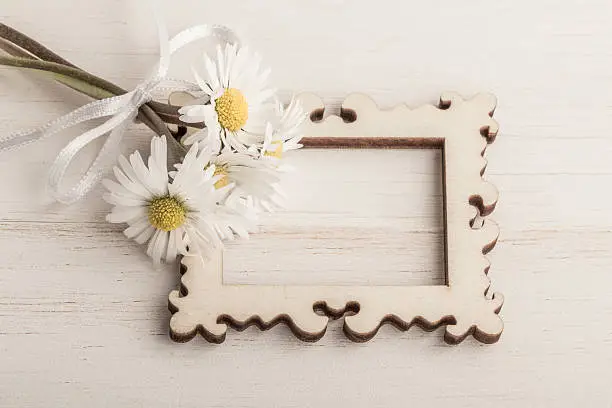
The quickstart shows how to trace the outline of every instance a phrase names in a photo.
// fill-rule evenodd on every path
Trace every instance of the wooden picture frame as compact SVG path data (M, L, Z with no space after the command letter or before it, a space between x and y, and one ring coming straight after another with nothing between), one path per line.
M498 315L504 299L498 292L487 297L490 282L488 276L489 264L484 255L495 246L498 234L497 225L487 218L481 226L473 222L477 216L484 217L493 211L498 198L497 189L482 178L486 164L483 154L488 144L493 142L498 130L497 122L491 118L497 101L492 94L480 94L465 100L455 93L446 93L441 96L439 106L425 105L413 110L402 104L390 110L381 110L369 97L353 93L343 102L340 116L329 116L323 120L324 104L315 94L301 94L300 98L305 108L312 113L302 141L306 147L382 148L441 148L443 157L446 286L340 286L230 285L223 283L223 253L219 252L207 261L197 256L186 256L182 260L180 289L169 293L169 308L173 314L170 323L171 339L181 342L188 341L199 333L209 342L220 343L224 341L228 325L240 331L254 324L264 331L281 322L286 323L297 337L305 341L316 341L324 335L329 320L344 316L344 331L349 339L360 342L372 339L383 324L389 323L404 331L415 324L429 331L445 325L445 342L458 344L470 334L483 343L495 343L502 333L503 323Z

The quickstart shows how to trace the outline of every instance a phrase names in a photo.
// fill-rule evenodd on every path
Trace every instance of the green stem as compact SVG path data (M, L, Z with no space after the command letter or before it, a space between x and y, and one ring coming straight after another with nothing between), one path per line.
M26 35L0 22L0 38L11 45L3 47L8 53L21 59L21 61L15 61L13 66L53 72L60 75L56 80L78 91L100 100L100 96L120 95L128 92L110 82L84 71ZM171 123L178 122L178 108L174 109L162 104L149 102L150 109L139 109L138 119L157 133L172 137L165 122ZM55 64L55 66L47 66L41 65L37 66L30 61L37 61L41 63ZM158 111L164 115L164 119L160 119L156 111ZM39 61L34 58L38 58L44 61ZM27 66L30 62L33 66Z
M127 93L127 91L116 85L92 74L88 73L55 53L33 39L7 25L0 23L0 37L6 41L24 49L37 58L44 61L61 65L75 69L74 71L63 73L63 75L68 76L109 92L116 95ZM148 103L154 113L161 117L164 122L180 125L185 125L180 122L178 111L181 107L172 106L152 101ZM28 54L11 54L20 57L28 57Z
M92 76L84 71L73 67L51 62L43 61L36 59L22 57L0 56L0 65L10 66L20 68L32 69L55 74L57 80L73 89L95 98L100 99L112 96L120 95L126 93L119 89L114 89L110 90L106 87L98 86ZM145 112L140 111L138 118L158 134L165 134L167 131L167 126L159 127L154 125L151 115L151 111Z
M46 61L77 68L76 66L50 50L35 40L5 24L0 23L0 37L13 44L27 51L38 58Z
M0 49L4 51L8 54L17 57L36 59L33 55L12 43L0 37Z
M77 91L96 99L102 99L112 96L125 94L127 91L101 78L84 71L28 36L0 22L0 41L0 48L14 57L0 57L0 65L4 65L22 68L34 69L53 73L57 81ZM181 124L178 113L179 107L171 106L151 101L140 107L138 117L147 126L157 133L166 135L176 146L181 152L186 153L186 148L175 139L165 123Z
M52 74L55 80L68 87L74 90L90 97L97 100L104 99L110 97L116 96L116 95L103 89L93 86L88 83L80 81L71 77L59 74Z
M91 75L76 68L49 62L26 58L18 57L10 57L0 56L0 65L10 66L19 68L34 69L54 74L57 80L69 87L87 95L95 99L103 99L112 96L124 94L126 92L114 93L102 88L91 84L91 82L86 79ZM179 148L182 153L186 153L186 148L176 140L169 130L166 124L150 107L146 105L140 106L139 119L154 131L160 135L164 135Z

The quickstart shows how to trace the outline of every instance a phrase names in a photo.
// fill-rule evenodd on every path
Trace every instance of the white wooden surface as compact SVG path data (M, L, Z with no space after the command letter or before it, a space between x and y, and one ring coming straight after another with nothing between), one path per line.
M457 347L445 346L438 333L423 333L416 329L402 334L387 326L370 343L354 344L345 339L336 323L318 344L301 344L285 327L262 333L252 328L243 333L230 332L224 345L213 346L197 340L180 346L167 339L167 293L177 285L177 271L171 267L154 269L137 246L122 239L120 228L103 222L107 207L96 192L86 201L67 208L45 202L44 176L55 152L70 138L68 134L1 157L0 175L0 406L5 407L131 407L364 406L535 406L612 406L609 382L612 359L611 233L612 225L608 189L612 182L612 25L612 5L608 0L515 2L309 1L275 1L259 2L186 0L166 5L168 24L173 32L197 22L229 24L263 54L274 69L273 77L285 97L295 90L315 91L334 104L352 90L371 94L381 105L434 103L444 89L467 94L488 90L498 95L501 132L489 151L487 177L497 185L502 195L493 217L501 227L500 242L491 254L493 287L507 297L502 313L506 328L499 343L488 347L469 339ZM141 1L2 0L0 19L36 37L69 59L125 86L134 86L156 59L155 27ZM82 104L87 100L43 79L0 68L0 132L38 125ZM131 129L125 151L146 145L147 132L141 127ZM189 70L178 66L176 76Z

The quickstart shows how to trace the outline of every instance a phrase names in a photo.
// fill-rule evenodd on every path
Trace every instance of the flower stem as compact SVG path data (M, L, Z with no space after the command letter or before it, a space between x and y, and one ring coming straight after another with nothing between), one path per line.
M58 55L35 40L5 24L0 23L0 38L13 45L14 52L8 51L11 55L23 58L28 58L28 53L41 60L75 69L62 73L64 75L107 91L115 95L120 95L128 92L127 91L112 83L89 73L80 68ZM172 106L157 102L152 101L147 104L153 112L161 117L163 122L175 124L179 125L183 125L179 119L178 111L180 107ZM28 52L21 51L22 49Z
M31 58L6 56L0 56L0 65L37 70L54 74L57 80L69 87L96 99L100 99L125 93L117 90L108 90L108 86L103 88L93 84L89 74L77 68L56 63ZM154 126L150 116L151 112L140 112L139 119L157 133L165 133L164 128Z
M0 56L0 65L37 70L52 73L57 81L77 91L96 99L102 99L127 93L127 91L112 83L85 71L55 53L30 37L0 22L0 48L7 52L11 57ZM172 134L168 128L166 123L182 124L179 118L178 107L163 104L158 102L151 101L139 108L138 119L158 134L163 135L170 139L180 153L185 154L187 150Z
M10 54L20 58L57 64L54 68L41 66L36 67L28 66L26 62L22 61L6 65L50 71L63 76L55 79L71 88L95 98L101 94L99 89L92 92L95 87L105 91L112 95L119 95L127 93L127 91L103 79L88 73L55 53L33 39L5 24L0 23L0 38L6 42L3 48ZM149 102L150 109L140 110L139 119L158 134L169 134L166 125L158 129L151 127L153 121L150 116L159 114L164 116L163 121L155 120L158 124L163 122L178 123L178 107L172 107L156 102ZM67 82L65 78L72 78L73 80ZM59 66L63 66L68 69L62 70ZM77 83L83 83L76 86Z
M38 58L46 61L77 68L75 65L64 59L33 39L5 24L0 23L0 37L13 44L27 51Z

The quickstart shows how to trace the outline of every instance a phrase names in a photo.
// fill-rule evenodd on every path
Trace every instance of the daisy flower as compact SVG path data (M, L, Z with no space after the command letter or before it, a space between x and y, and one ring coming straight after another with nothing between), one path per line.
M215 147L220 144L216 140L221 140L224 146L229 146L239 151L244 151L264 133L266 124L265 105L275 95L275 90L267 87L267 79L270 73L270 69L260 70L261 58L245 47L239 48L234 44L227 44L225 48L218 47L215 61L204 54L204 70L193 69L194 75L204 97L196 104L180 108L180 120L186 123L206 123L206 129L195 133L184 140L185 145L201 141ZM209 102L204 104L205 99Z
M272 121L267 124L263 140L262 151L263 155L269 157L282 158L284 152L301 148L303 146L299 143L303 136L301 128L303 123L308 116L304 111L301 104L298 100L293 99L286 110L281 103L277 101Z
M214 176L215 169L214 165L203 171L206 157L198 152L197 144L190 149L170 183L167 167L167 143L165 137L154 137L151 142L151 153L146 166L139 152L132 153L128 160L122 155L119 159L119 165L113 169L118 182L105 179L103 183L109 191L103 198L114 206L107 218L110 223L126 223L130 226L123 233L140 244L148 243L147 253L156 263L162 260L173 261L178 254L199 253L206 255L211 249L221 246L222 239L233 239L235 234L242 236L248 235L246 227L242 225L246 220L234 210L218 204L223 201L229 192L229 188L215 189L215 184L219 178Z
M254 204L261 205L268 210L281 206L280 198L283 197L278 185L280 181L277 170L273 164L269 161L263 160L251 153L236 152L226 148L218 155L212 155L210 158L210 163L215 166L215 175L220 177L215 184L215 188L222 188L230 184L235 185L235 189L231 193L234 198L238 196L246 200L252 200Z

